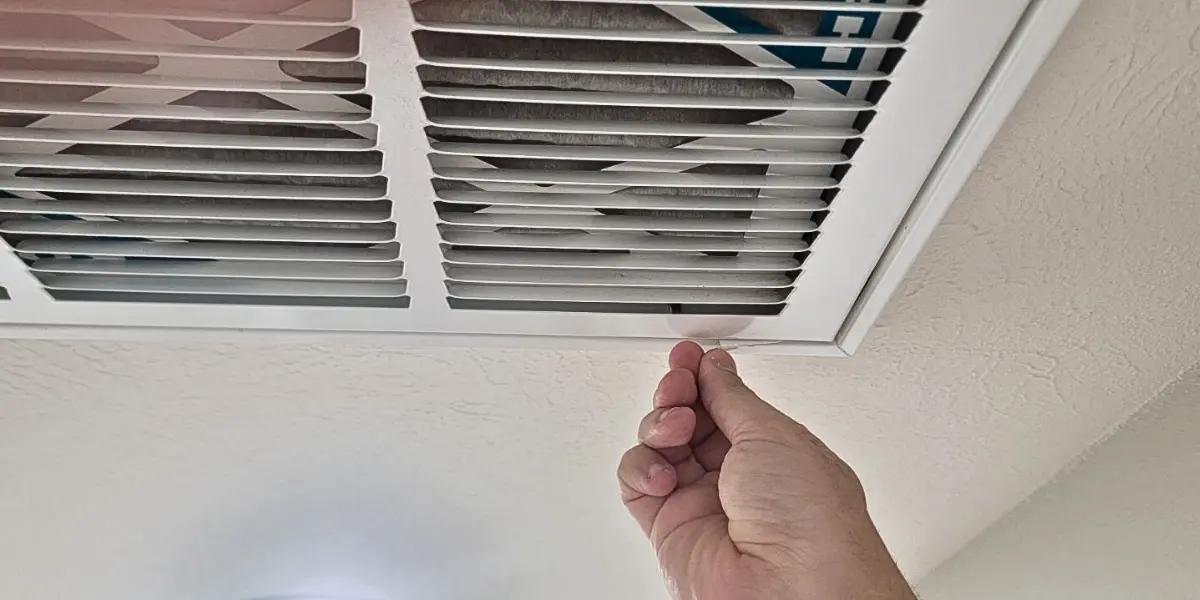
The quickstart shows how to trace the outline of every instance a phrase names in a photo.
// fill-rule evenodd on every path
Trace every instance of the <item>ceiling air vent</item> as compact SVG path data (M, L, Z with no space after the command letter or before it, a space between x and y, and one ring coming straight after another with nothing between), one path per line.
M193 0L0 0L0 279L13 297L0 310L10 332L252 329L264 332L377 332L427 335L427 339L515 344L549 340L657 340L687 336L784 351L835 354L851 352L881 304L1019 94L1076 4L1031 2L699 0L275 0L264 2Z

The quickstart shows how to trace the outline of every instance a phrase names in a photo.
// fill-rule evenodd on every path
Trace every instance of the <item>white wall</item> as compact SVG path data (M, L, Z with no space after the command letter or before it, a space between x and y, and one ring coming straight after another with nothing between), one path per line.
M927 578L920 587L924 600L1120 599L1189 600L1200 598L1200 368L1163 392L1162 396L1071 469L1029 499Z

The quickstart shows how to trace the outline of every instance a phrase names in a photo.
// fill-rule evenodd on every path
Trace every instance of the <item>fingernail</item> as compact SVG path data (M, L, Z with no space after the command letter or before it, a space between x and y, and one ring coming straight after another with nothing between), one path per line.
M736 363L732 357L727 351L720 349L716 349L709 352L709 356L713 366L719 369L735 374L737 373Z
M665 410L659 413L654 425L651 428L646 437L652 439L659 436L663 432L665 427L664 423L668 420L669 414L677 410L678 407Z
M650 466L648 470L647 478L652 481L660 477L669 470L666 466L657 463Z
M661 423L665 422L668 418L668 416L674 412L676 412L678 407L674 407L676 408L671 408L663 411L659 414L657 419L657 423Z

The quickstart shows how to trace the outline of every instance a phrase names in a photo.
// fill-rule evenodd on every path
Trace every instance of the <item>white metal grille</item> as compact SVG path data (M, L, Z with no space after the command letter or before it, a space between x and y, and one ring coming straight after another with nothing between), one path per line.
M896 282L907 260L880 261L886 250L903 247L908 258L945 207L995 126L974 127L983 104L992 124L1019 93L1076 0L458 0L0 0L0 283L12 298L0 304L0 332L105 331L152 336L157 329L406 333L414 343L567 343L700 338L749 347L837 355L839 337L859 307L889 293L867 280ZM1036 44L1010 43L1010 36L1041 27Z
M213 4L114 2L107 4L56 1L0 3L0 193L1 233L53 297L60 300L402 306L408 302L394 223L360 53L361 37L347 3L317 3L310 14L234 12Z
M681 2L659 3L609 1L542 3L517 0L428 0L415 6L426 115L451 306L463 308L677 313L776 314L783 310L825 213L836 200L840 176L853 166L853 156L918 15L917 7L901 4Z

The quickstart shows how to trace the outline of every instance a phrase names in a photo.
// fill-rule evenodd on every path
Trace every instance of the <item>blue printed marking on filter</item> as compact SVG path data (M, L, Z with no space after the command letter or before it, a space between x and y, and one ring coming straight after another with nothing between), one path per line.
M794 67L810 69L833 69L856 70L860 67L865 54L865 48L833 47L829 48L765 45L761 47ZM822 37L871 38L879 23L881 13L851 13L825 10L822 14L816 35ZM703 12L737 33L756 34L775 34L779 32L762 24L737 8L713 7L702 7ZM848 95L851 88L851 82L844 80L822 80L821 83L843 95ZM870 0L870 3L883 3L887 0Z

